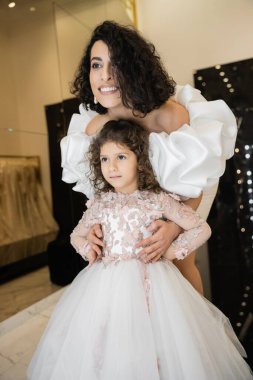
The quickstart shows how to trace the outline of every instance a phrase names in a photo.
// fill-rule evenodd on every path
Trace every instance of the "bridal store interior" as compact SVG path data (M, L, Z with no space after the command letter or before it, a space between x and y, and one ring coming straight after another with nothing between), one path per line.
M238 136L234 157L229 160L208 219L213 232L211 239L197 253L197 263L203 279L205 296L224 312L230 319L235 331L248 353L248 361L252 366L253 360L253 115L253 69L252 46L253 25L252 21L253 3L246 0L224 0L220 1L182 0L176 2L157 0L55 0L18 0L14 2L0 0L0 78L1 82L0 103L1 118L0 135L0 375L3 380L23 380L30 358L57 301L66 287L86 264L70 245L68 236L81 217L86 199L83 194L72 191L72 186L61 181L60 139L66 134L71 115L78 110L78 101L70 93L69 87L87 41L94 26L107 19L127 25L133 24L150 40L155 44L167 70L178 83L195 85L208 100L224 99L232 109L238 120Z

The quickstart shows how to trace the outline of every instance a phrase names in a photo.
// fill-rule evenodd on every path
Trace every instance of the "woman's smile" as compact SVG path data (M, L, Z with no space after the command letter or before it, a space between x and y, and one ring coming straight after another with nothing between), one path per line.
M103 94L111 94L116 92L117 90L118 92L118 87L114 86L104 86L106 85L99 87L99 91Z

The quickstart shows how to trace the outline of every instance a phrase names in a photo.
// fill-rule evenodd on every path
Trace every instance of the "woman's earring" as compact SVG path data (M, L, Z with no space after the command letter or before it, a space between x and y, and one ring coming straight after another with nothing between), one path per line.
M98 102L95 96L94 97L94 104L97 104Z

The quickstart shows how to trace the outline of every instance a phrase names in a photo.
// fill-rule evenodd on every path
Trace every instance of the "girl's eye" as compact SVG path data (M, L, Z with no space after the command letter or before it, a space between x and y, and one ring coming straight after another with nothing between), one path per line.
M121 160L125 160L126 158L126 156L122 154L118 156L118 159Z
M108 158L106 157L102 157L101 159L101 163L106 163L108 160Z
M101 68L102 67L101 63L98 63L94 62L93 64L92 62L91 68L96 70L97 69Z

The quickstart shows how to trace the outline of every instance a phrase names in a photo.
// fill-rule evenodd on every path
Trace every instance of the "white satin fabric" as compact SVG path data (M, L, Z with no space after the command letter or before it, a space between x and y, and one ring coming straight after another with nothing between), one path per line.
M72 190L84 193L89 199L94 197L94 191L88 177L89 169L89 162L86 156L92 137L88 136L85 132L87 126L90 121L96 114L94 111L86 111L82 105L79 106L80 114L73 114L70 123L67 136L62 139L60 144L61 148L61 155L62 159L61 163L62 169L62 180L67 183L76 183Z
M163 133L150 133L150 160L157 179L163 189L187 198L197 198L203 190L208 193L211 191L212 197L204 194L207 210L203 210L202 217L206 217L208 213L215 194L219 177L224 173L226 160L232 157L237 133L237 127L234 115L223 100L219 100L207 102L200 92L189 85L177 86L174 99L188 110L190 119L189 125L185 124L179 129L169 134ZM89 168L89 163L86 157L86 153L92 138L85 134L86 126L96 113L92 111L86 111L81 104L79 114L74 114L71 120L67 136L61 140L62 162L62 180L68 183L76 183L72 190L82 192L89 198L93 198L94 192L88 178Z
M199 196L202 190L217 184L219 177L225 172L225 161L233 156L237 129L236 121L232 112L223 100L219 100L207 102L201 94L199 90L193 89L190 85L184 86L177 86L175 100L182 105L188 110L190 119L190 124L185 124L178 130L169 134L165 132L159 133L151 133L150 138L150 159L158 180L162 188L178 194L182 196L194 198Z

